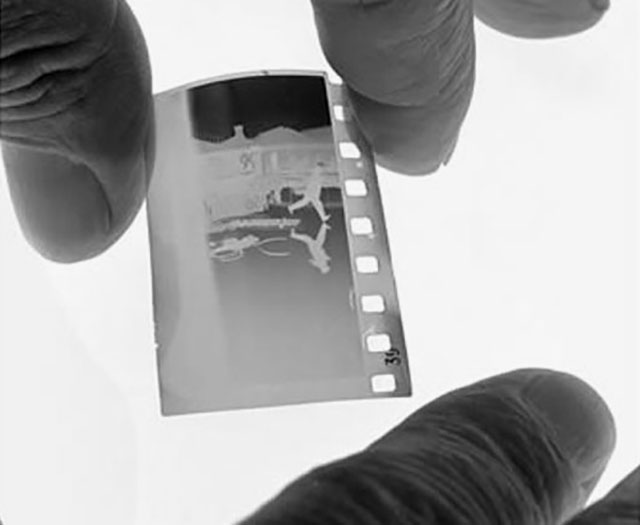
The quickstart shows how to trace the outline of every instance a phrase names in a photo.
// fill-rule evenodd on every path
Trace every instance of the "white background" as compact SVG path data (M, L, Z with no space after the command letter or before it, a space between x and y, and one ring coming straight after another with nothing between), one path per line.
M68 267L43 262L22 240L11 210L3 173L0 190L0 514L6 525L60 524L69 525L160 525L226 523L245 515L297 475L318 464L358 450L426 401L451 389L492 374L527 366L550 367L579 375L593 385L608 401L618 423L618 446L596 495L600 495L640 461L640 416L637 326L636 189L638 126L638 4L632 0L618 0L602 22L592 31L567 39L539 42L515 40L477 24L478 76L475 98L451 165L429 178L409 178L379 170L416 394L410 399L334 403L164 419L159 416L154 353L146 218L143 212L121 242L97 260ZM235 0L231 2L130 0L149 41L156 92L206 77L240 71L273 68L326 69L315 35L309 5L297 0Z

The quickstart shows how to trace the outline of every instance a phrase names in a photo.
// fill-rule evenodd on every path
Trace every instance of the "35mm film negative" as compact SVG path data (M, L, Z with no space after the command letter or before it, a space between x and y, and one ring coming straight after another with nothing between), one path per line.
M411 386L402 326L373 158L343 99L342 89L321 72L271 71L209 79L156 95L157 156L147 201L150 235L157 355L162 413L168 415L331 400L410 395Z

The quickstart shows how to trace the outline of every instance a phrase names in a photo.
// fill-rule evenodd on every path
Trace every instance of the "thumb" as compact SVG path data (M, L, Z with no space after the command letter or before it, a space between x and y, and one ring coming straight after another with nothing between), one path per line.
M124 0L56 0L2 0L0 52L0 136L9 185L16 213L26 238L47 258L65 262L82 260L102 252L122 234L140 207L153 160L151 74L145 42L134 15Z
M520 370L491 378L450 393L425 406L362 452L314 470L296 481L244 523L248 525L277 524L425 524L524 525L560 523L581 509L603 470L613 449L615 438L613 419L605 403L591 387L573 376L546 370Z

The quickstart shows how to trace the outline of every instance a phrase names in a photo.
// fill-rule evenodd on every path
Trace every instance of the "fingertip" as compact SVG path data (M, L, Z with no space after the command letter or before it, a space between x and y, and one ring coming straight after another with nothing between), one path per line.
M607 11L610 7L610 0L590 0L592 6L595 10L600 11Z
M540 413L549 425L561 452L570 463L578 485L576 507L583 506L599 480L613 452L616 442L616 428L613 416L606 402L595 389L583 380L569 373L546 371L536 375L526 382L521 391L522 396Z
M613 452L616 442L616 429L614 417L606 402L594 388L582 379L569 373L543 368L524 368L496 376L471 385L470 389L495 392L501 389L521 399L525 407L539 417L542 424L541 432L547 432L552 444L560 455L560 460L567 465L569 478L568 489L565 494L564 517L566 519L584 506L589 496L597 484Z
M400 153L395 155L393 153L385 154L377 154L375 158L378 165L383 168L394 173L402 175L418 177L426 176L434 174L443 168L448 166L455 151L457 143L457 137L449 142L449 146L443 146L442 150L435 153L429 153L425 155L408 155Z
M591 386L575 376L547 369L520 369L489 378L449 393L424 406L362 452L314 470L292 484L245 523L390 523L403 522L430 523L438 518L443 523L561 523L577 511L583 501L576 496L585 476L588 483L593 477L594 457L606 457L612 449L613 419L604 401Z
M585 31L596 25L610 6L610 0L545 0L534 3L522 2L515 2L511 0L474 0L474 11L477 18L485 24L502 33L519 38L538 39L565 37Z
M409 161L405 158L395 158L392 156L376 155L376 164L386 170L396 174L415 177L421 177L435 174L440 168L442 164L438 162L431 162Z
M558 519L567 519L582 508L605 468L615 445L615 426L612 414L603 398L586 382L570 374L547 369L531 368L517 370L488 378L444 395L421 408L373 444L371 448L396 451L406 454L435 447L447 451L451 439L455 446L470 457L490 456L495 458L482 468L492 465L513 477L509 482L503 481L504 487L528 487L540 512L547 512ZM481 473L476 472L476 479L482 479Z
M487 379L470 386L469 389L503 389L516 394L530 407L542 417L552 431L566 458L570 459L584 481L589 481L608 459L615 447L616 439L616 429L614 417L605 400L594 388L581 378L566 372L543 368L523 368Z
M66 264L78 262L93 257L102 252L111 227L112 213L105 194L93 171L85 164L72 161L59 155L26 148L2 142L2 151L7 171L9 188L17 218L24 236L36 251L50 261Z
M312 0L321 45L328 62L343 79L359 126L372 147L379 164L395 172L411 175L422 175L435 172L449 160L470 102L475 73L475 44L472 3L467 1L431 0Z
M470 104L472 93L472 84L454 102L444 103L439 99L423 106L395 106L374 101L347 87L345 91L357 124L372 148L377 164L394 172L407 175L426 175L434 173L449 162L455 150L462 125Z

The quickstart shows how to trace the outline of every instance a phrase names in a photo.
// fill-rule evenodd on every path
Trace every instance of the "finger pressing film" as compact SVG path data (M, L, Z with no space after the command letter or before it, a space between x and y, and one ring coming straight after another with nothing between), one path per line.
M362 452L314 470L293 483L242 524L250 525L302 523L309 524L343 524L432 523L494 525L561 523L581 509L607 463L615 442L614 422L606 405L596 392L584 382L570 375L546 370L520 370L481 381L443 396L425 406Z
M514 36L526 38L547 38L567 36L587 30L599 22L610 5L610 0L540 0L533 2L526 0L474 0L474 10L479 19L491 27L501 32Z
M592 505L570 521L567 525L637 525L640 521L640 467L637 467L601 500Z
M416 0L375 2L314 0L313 5L321 44L328 61L347 84L356 118L373 148L379 163L396 171L414 174L433 172L448 160L455 146L459 131L470 102L474 81L475 51L472 2L465 0Z
M463 124L472 96L472 83L463 85L455 104L428 104L424 106L395 106L379 103L361 95L346 87L347 98L353 110L355 120L376 153L376 161L382 166L397 172L412 175L428 174L437 171L441 165L448 163L455 149L462 124Z

